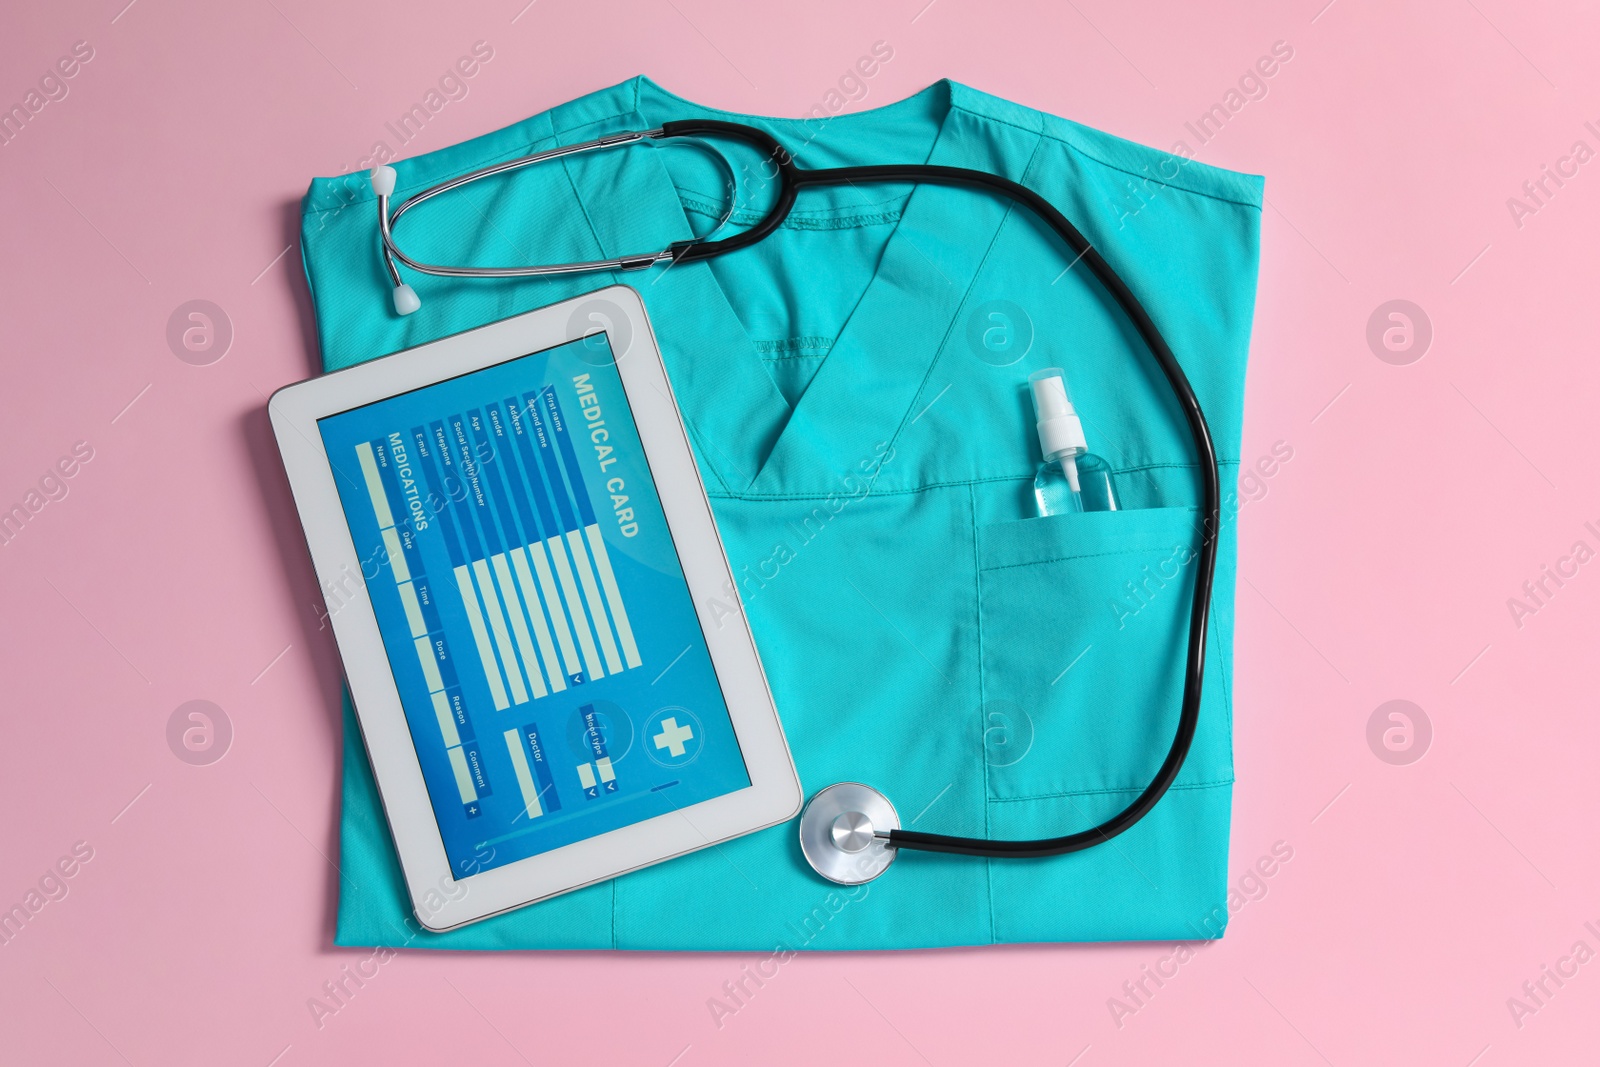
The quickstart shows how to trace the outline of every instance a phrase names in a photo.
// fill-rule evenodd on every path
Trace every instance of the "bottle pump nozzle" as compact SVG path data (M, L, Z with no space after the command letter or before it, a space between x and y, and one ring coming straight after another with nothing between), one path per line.
M1087 452L1087 443L1081 421L1077 415L1067 391L1063 371L1059 368L1049 368L1030 374L1029 381L1036 418L1036 426L1043 460L1047 463L1058 460L1074 491L1078 490L1075 458Z

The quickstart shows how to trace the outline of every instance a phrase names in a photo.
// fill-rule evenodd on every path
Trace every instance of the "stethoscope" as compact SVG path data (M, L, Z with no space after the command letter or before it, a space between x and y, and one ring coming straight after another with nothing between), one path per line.
M747 125L711 120L668 121L657 129L624 132L491 165L437 184L407 198L391 213L389 205L397 173L386 165L373 170L371 180L377 200L383 260L393 286L393 309L404 316L421 306L416 292L402 280L396 261L422 274L452 277L504 278L644 269L662 263L692 263L748 248L775 231L787 217L801 189L879 183L929 183L967 186L998 193L1029 208L1061 237L1124 311L1148 347L1180 404L1200 461L1203 521L1191 608L1183 692L1176 732L1165 758L1143 791L1127 806L1098 825L1059 837L1033 840L993 840L902 830L895 808L880 791L856 782L835 783L812 796L802 812L798 832L803 853L818 875L839 884L859 884L877 878L903 849L1005 859L1049 857L1079 851L1109 840L1131 828L1155 806L1176 779L1194 738L1201 700L1206 640L1220 519L1220 478L1212 437L1194 390L1149 314L1111 266L1061 213L1034 191L998 175L969 169L920 164L800 169L773 136ZM477 267L425 264L406 255L395 243L393 227L406 212L424 202L479 180L568 156L637 144L667 144L678 138L742 139L763 151L780 184L769 212L749 229L718 240L711 239L732 214L736 196L710 235L672 243L663 249L607 259L541 266ZM733 186L732 168L720 153L713 151Z

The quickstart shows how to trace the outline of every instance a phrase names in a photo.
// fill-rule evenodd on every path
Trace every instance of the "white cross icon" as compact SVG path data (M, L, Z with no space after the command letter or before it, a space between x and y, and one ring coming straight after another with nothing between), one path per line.
M667 749L674 758L681 758L685 753L685 743L694 737L691 727L678 725L674 717L667 717L660 722L661 732L652 739L657 749Z

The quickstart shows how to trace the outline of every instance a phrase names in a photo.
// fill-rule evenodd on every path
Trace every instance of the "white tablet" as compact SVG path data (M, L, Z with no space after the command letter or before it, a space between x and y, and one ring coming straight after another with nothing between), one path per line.
M417 917L429 930L446 930L782 822L799 811L801 789L744 615L707 612L736 588L643 304L634 289L616 286L279 390L268 408L320 584L339 593L328 608L361 728Z

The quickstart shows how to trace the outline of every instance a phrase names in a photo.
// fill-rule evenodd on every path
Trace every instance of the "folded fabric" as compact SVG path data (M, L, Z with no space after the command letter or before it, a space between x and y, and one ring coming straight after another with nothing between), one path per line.
M865 781L888 794L908 828L996 838L1052 837L1094 824L1128 803L1154 775L1177 724L1197 532L1196 456L1171 393L1120 310L1041 223L1003 200L961 188L879 186L808 191L774 236L719 260L628 275L481 281L412 276L422 310L403 319L392 312L365 175L314 180L303 204L303 253L325 365L331 371L621 281L643 294L806 792L837 781ZM905 852L879 881L849 889L819 880L801 855L793 822L440 936L415 922L356 722L346 707L338 944L475 949L582 948L741 950L872 949L1025 942L1212 938L1223 933L1232 777L1231 692L1236 508L1226 493L1200 729L1176 785L1147 817L1113 843L1055 859L991 860ZM736 115L696 105L640 77L463 144L397 163L399 198L457 173L545 148L683 118L718 117L767 129L807 168L911 161L981 169L1027 184L1071 218L1146 304L1191 379L1214 432L1226 486L1237 478L1246 362L1257 272L1262 180L1133 144L947 81L877 110L788 120ZM571 261L647 251L709 230L727 203L722 173L702 152L635 147L497 178L407 215L402 236L421 260L487 264ZM1026 386L1029 372L1063 366L1094 450L1114 468L1123 511L1033 518L1032 481L1038 458ZM761 159L733 152L743 203L729 224L748 224L774 189ZM708 625L741 609L731 596L699 607Z

